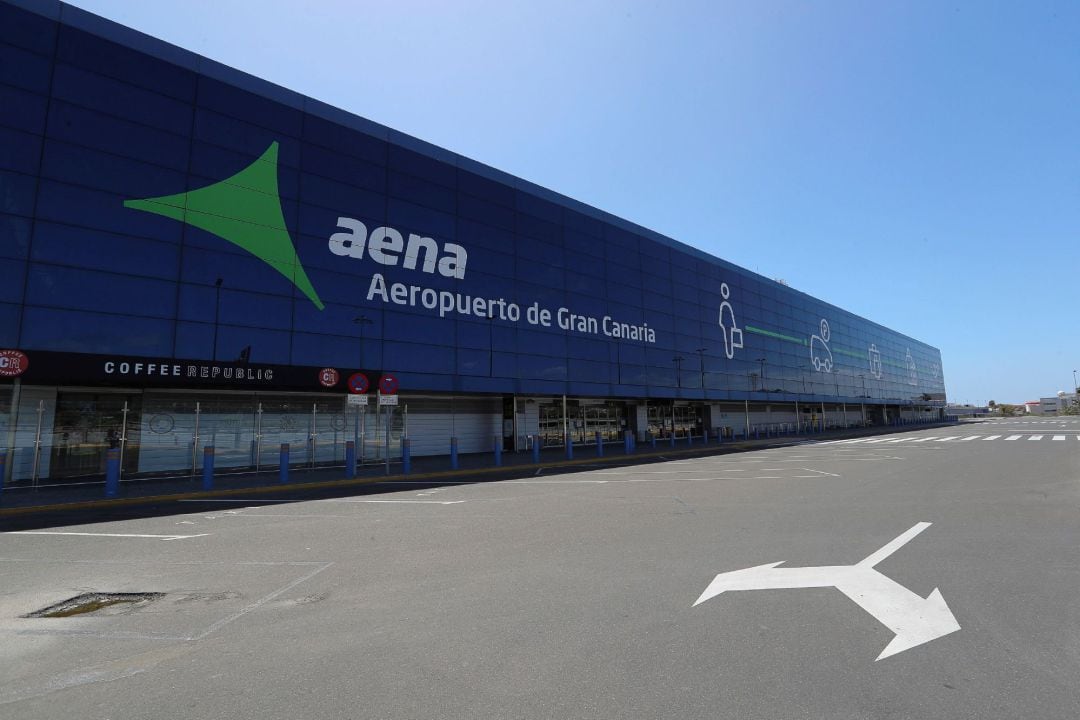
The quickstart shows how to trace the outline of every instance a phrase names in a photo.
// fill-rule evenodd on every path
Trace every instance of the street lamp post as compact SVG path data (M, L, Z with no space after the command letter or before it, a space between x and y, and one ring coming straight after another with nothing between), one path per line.
M704 361L704 352L708 349L703 347L701 348L697 348L696 351L699 355L699 362L701 386L704 399L706 392Z
M223 283L223 278L218 277L215 282L215 303L214 326L214 330L212 352L212 361L216 362L217 356L218 335L220 306L220 294Z
M760 363L760 370L759 377L762 391L767 393L766 384L766 371L765 373L766 357L755 358L755 361Z
M672 359L676 366L677 376L677 388L681 389L681 366L685 358L680 355L676 355Z
M353 319L353 323L359 326L359 338L360 342L359 346L360 350L359 357L359 365L358 370L363 371L364 332L364 327L367 325L372 325L373 321L366 316L361 314Z
M1073 370L1074 382L1074 393L1080 394L1080 383L1077 382L1077 370L1075 369Z

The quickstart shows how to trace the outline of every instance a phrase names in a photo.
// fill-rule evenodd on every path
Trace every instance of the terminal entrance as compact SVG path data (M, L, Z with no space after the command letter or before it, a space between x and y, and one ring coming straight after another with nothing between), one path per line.
M657 405L650 404L648 408L648 432L653 436L659 439L666 439L671 437L680 438L702 435L704 426L703 412L704 408L700 405L689 404Z
M568 434L573 444L593 444L599 431L602 442L620 442L627 427L627 416L625 403L596 400L567 400L565 418L563 412L563 399L554 397L551 401L539 403L539 432L543 447L562 446L564 442L564 432Z
M122 451L122 467L125 472L133 472L137 469L140 434L141 396L137 394L107 393L58 392L56 399L55 415L51 431L52 439L49 460L49 476L58 479L105 475L106 450L117 449Z

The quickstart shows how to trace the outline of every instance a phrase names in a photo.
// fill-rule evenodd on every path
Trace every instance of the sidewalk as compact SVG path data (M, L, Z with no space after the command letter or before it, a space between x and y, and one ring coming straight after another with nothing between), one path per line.
M257 473L219 471L213 479L213 488L205 491L201 475L163 478L122 479L117 498L105 498L103 481L40 487L6 486L0 493L0 518L46 511L154 503L171 500L279 493L319 489L347 488L382 483L430 481L433 486L444 480L483 482L532 475L540 468L567 471L590 469L599 465L619 465L659 462L678 457L708 456L816 441L841 439L950 426L952 422L921 425L832 430L819 433L718 441L712 437L707 445L698 437L691 443L679 438L673 447L668 440L657 440L655 451L650 442L638 443L636 450L627 454L622 443L606 444L603 457L598 456L595 445L574 446L572 459L567 459L564 448L552 448L541 451L539 463L535 462L531 451L502 453L502 466L495 466L494 452L459 455L457 469L451 468L450 455L414 457L411 461L411 471L405 475L400 457L391 461L388 474L385 463L369 464L357 469L356 478L347 478L345 467L290 468L287 483L281 483L277 467Z

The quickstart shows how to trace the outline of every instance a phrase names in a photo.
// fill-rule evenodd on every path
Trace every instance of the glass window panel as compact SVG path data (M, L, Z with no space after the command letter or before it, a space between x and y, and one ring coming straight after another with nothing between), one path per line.
M0 214L0 257L19 258L27 257L32 224L29 218L4 214Z
M191 105L156 92L60 62L55 68L52 84L53 97L90 109L108 114L121 116L127 120L154 127L184 136L190 135L193 110Z
M41 137L12 129L0 127L0 168L30 175L37 173L39 168L41 145Z
M171 353L173 336L173 322L168 320L125 315L121 316L63 309L27 306L24 311L21 346L30 349L106 354L153 355L167 356Z

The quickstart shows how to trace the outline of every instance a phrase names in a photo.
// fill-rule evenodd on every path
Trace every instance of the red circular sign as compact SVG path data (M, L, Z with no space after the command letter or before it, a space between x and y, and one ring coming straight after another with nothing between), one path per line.
M324 368L319 371L319 381L322 386L330 388L336 386L340 379L340 374L335 368Z
M0 350L0 377L16 377L22 374L29 367L29 361L27 355L17 350Z
M379 390L382 395L393 395L397 393L399 385L398 379L392 375L383 375L379 382Z
M353 374L348 378L347 383L349 391L354 394L363 394L367 392L369 388L369 381L365 374L357 372Z

